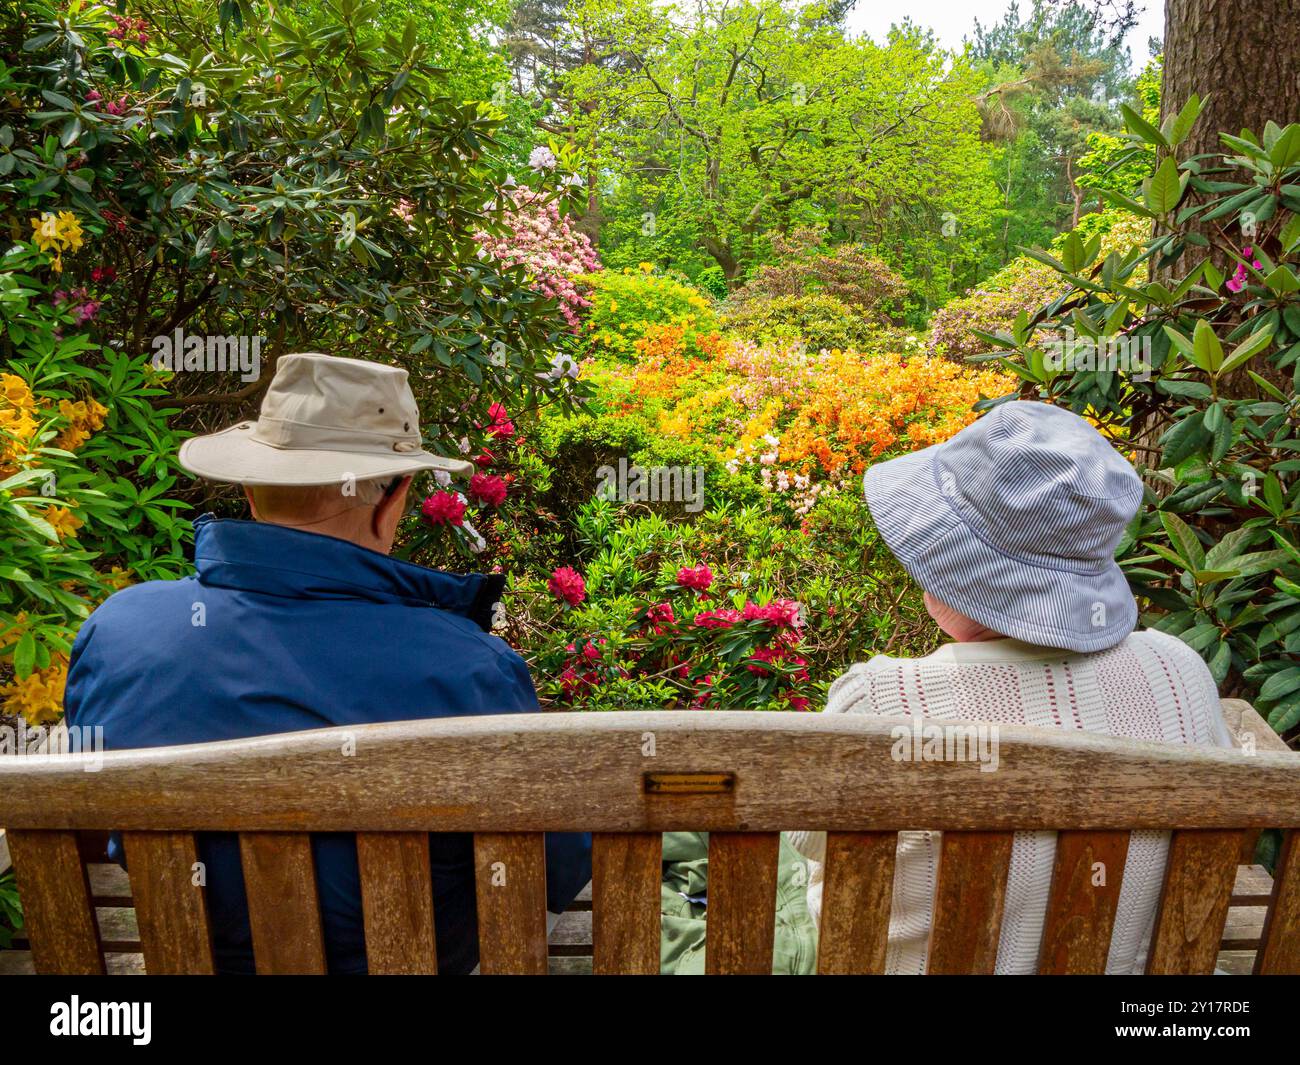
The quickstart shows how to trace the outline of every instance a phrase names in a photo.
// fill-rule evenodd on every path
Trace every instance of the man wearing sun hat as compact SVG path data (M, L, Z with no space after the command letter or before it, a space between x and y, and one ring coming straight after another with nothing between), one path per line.
M826 711L1071 729L1179 744L1231 746L1214 680L1198 654L1177 638L1153 630L1135 631L1139 610L1113 555L1142 500L1142 483L1130 465L1088 422L1067 410L1034 401L1003 402L948 441L871 467L864 478L866 501L881 537L924 592L924 602L938 626L955 641L920 659L880 656L853 666L831 685ZM1018 832L1014 840L995 972L1035 973L1052 876L1056 837L1052 832ZM885 972L921 974L926 969L940 833L900 832ZM1141 973L1152 931L1169 843L1168 832L1133 831L1124 868L1106 972ZM820 915L825 833L790 833L790 842L810 860L808 907Z
M72 652L65 702L69 725L102 726L106 748L128 748L206 742L332 726L449 716L537 711L539 705L524 661L489 630L504 577L436 571L388 557L414 473L469 474L472 464L425 451L406 370L366 361L307 352L280 357L257 419L184 442L179 463L198 477L244 486L253 521L200 517L195 523L195 575L181 580L144 582L112 595L82 626ZM312 839L329 971L363 973L366 965L355 842L350 834L319 834ZM432 835L430 841L439 972L470 972L477 962L477 931L471 837ZM237 839L226 833L200 836L218 970L252 973L253 956ZM580 833L547 835L547 909L560 913L590 878L590 838Z

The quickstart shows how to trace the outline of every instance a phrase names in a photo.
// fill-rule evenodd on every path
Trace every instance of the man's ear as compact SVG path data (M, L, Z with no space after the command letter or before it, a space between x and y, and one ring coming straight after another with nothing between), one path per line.
M395 527L405 509L408 491L413 479L411 475L401 478L394 488L386 493L375 507L372 514L372 531L380 540Z
M254 520L258 520L257 508L252 488L247 485L241 486L249 506L251 515Z

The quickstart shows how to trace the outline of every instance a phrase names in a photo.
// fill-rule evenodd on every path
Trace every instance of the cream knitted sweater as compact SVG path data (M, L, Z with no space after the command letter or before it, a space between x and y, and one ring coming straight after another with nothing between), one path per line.
M1152 630L1134 632L1113 649L1082 655L1009 640L948 644L923 659L898 659L882 656L853 666L831 686L826 712L953 719L1074 729L1176 744L1233 745L1220 710L1217 689L1202 659L1181 640ZM996 973L1034 973L1050 888L1056 838L1052 832L1017 832L1013 844ZM925 973L940 833L900 832L886 965L890 974ZM1168 833L1142 829L1132 833L1107 964L1107 973L1137 973L1144 965L1167 857ZM790 840L810 861L808 902L815 920L820 919L825 833L789 833Z

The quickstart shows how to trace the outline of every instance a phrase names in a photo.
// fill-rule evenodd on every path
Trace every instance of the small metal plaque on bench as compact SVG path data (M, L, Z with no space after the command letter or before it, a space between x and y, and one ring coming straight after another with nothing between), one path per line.
M707 794L730 793L734 790L734 774L730 772L704 773L681 773L647 772L644 776L644 789L647 794Z

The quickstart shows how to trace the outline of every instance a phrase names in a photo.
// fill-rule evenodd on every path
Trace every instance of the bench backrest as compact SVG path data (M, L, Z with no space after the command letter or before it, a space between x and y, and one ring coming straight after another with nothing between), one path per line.
M432 973L436 967L427 832L473 832L482 971L546 972L544 831L593 831L593 968L603 974L659 971L661 832L682 829L710 832L706 968L711 973L763 973L771 967L779 831L798 828L829 831L818 963L824 973L880 972L884 963L897 831L915 828L943 831L928 970L939 973L991 973L996 955L1014 830L1055 830L1060 834L1039 967L1045 973L1090 973L1104 970L1131 829L1173 831L1148 971L1160 973L1212 972L1239 861L1261 828L1286 830L1255 971L1300 972L1300 755L1259 745L1247 751L1187 748L1045 729L899 721L868 716L732 712L632 712L459 718L326 729L212 744L79 755L0 758L0 823L8 833L37 971L98 974L104 963L76 832L122 829L143 950L150 973L206 973L214 967L203 889L195 878L196 831L238 832L258 972L323 973L325 956L308 832L355 831L361 875L366 945L372 973ZM1105 884L1091 874L1105 862Z

